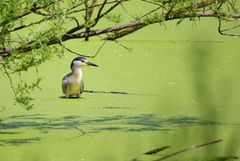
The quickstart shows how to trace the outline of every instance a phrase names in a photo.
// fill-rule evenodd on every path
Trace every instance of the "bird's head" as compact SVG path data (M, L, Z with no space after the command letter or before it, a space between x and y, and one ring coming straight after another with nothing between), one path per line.
M79 56L81 57L77 57L72 60L71 64L71 68L72 70L78 68L82 67L83 66L93 66L97 67L99 66L94 63L90 62L89 62L87 58L83 57Z

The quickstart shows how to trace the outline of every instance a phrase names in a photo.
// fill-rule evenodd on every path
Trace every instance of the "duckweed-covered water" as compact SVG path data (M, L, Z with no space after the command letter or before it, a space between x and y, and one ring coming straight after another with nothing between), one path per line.
M120 43L132 49L132 53L113 42L107 42L97 57L90 60L99 64L99 68L88 67L84 68L85 89L99 91L112 91L129 92L125 95L101 93L84 93L80 99L62 99L61 80L64 74L70 71L69 66L75 55L66 52L62 59L54 59L41 65L38 75L44 78L41 84L41 89L33 92L35 106L33 110L27 111L18 106L14 105L13 95L7 77L1 74L0 93L0 116L2 120L0 124L0 161L7 161L129 161L135 158L142 160L152 160L190 146L222 138L224 142L194 150L169 159L170 160L209 160L219 157L240 156L239 142L240 134L240 107L240 54L239 39L224 37L219 35L216 30L216 22L212 19L206 19L194 25L189 22L184 22L179 26L175 26L176 22L167 23L166 30L163 26L155 25L146 28L120 40ZM68 42L68 46L84 53L94 54L103 42L93 39L87 43L79 40ZM155 155L142 155L147 151L166 145L171 147ZM26 74L27 79L36 80L35 69Z

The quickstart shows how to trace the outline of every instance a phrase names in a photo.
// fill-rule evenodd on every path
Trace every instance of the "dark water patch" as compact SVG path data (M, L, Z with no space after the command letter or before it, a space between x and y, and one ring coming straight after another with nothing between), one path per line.
M79 119L80 117L76 115L72 115L74 116L64 116L62 119L70 120L75 119Z
M240 158L236 156L223 156L225 157L222 156L220 157L216 157L212 159L205 159L208 161L230 161L237 160Z
M10 135L15 134L19 134L23 132L2 132L1 130L0 135L3 134Z
M55 129L71 129L73 127L79 126L82 124L78 121L71 121L67 122L59 122L47 124L46 128L52 129L50 128Z
M34 138L19 139L8 139L0 140L0 143L3 143L1 144L2 146L7 145L11 145L15 146L25 144L37 142L41 140L41 138L39 137L32 137Z
M15 115L7 117L9 119L27 119L32 118L30 119L38 118L40 117L38 116L43 116L39 118L43 119L41 118L45 118L46 115L38 114L33 114L31 115Z
M150 127L154 126L152 127L160 127L162 123L161 124L162 120L162 119L159 118L152 114L144 114L137 116L133 116L126 118L126 122L127 124L138 125L146 126Z
M159 127L168 125L172 126L181 125L187 126L188 125L218 125L222 124L222 123L209 120L205 120L200 118L194 117L180 117L164 118L160 118L155 115L139 115L141 116L136 116L127 118L127 123L130 124L140 125L149 126L154 126Z
M164 128L150 127L145 127L143 128L129 128L124 131L125 132L144 132L159 131L169 131L173 129L168 128Z
M85 122L83 123L96 123L105 122L118 121L124 119L125 116L123 115L114 115L116 116L106 117L101 117L93 119L83 121Z
M117 107L111 106L108 106L104 107L101 108L105 109L135 109L137 108L124 107L119 107L115 106Z
M172 117L174 118L170 118L164 121L167 123L173 125L207 125L222 124L222 123L214 121L201 119L200 118L192 117Z
M121 127L105 127L103 128L99 128L93 129L96 131L124 131L125 128Z
M46 127L50 125L42 122L28 122L18 121L20 122L16 122L2 123L0 125L0 129L13 129L22 128L26 128L33 127L31 128Z

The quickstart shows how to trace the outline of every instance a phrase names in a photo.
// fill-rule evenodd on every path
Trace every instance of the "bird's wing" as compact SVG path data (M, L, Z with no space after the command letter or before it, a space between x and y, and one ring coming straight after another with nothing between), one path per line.
M62 90L65 95L66 92L69 84L68 79L71 75L71 73L68 74L63 77L62 84Z
M84 89L84 81L82 79L80 86L80 93L83 93Z

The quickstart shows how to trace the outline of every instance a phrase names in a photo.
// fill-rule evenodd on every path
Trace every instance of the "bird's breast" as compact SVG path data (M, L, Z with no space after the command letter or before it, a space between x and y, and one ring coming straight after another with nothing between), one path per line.
M82 80L82 76L83 75L79 74L74 76L75 78L74 79L74 83L79 84L80 84Z
M69 95L80 94L81 82L83 81L82 78L82 74L80 73L76 74L76 72L73 76L74 79L73 80L71 84L70 82L67 92Z
M82 74L82 70L81 69L77 69L79 70L75 70L73 73L74 81L74 83L79 83L80 84L82 80L83 75Z

